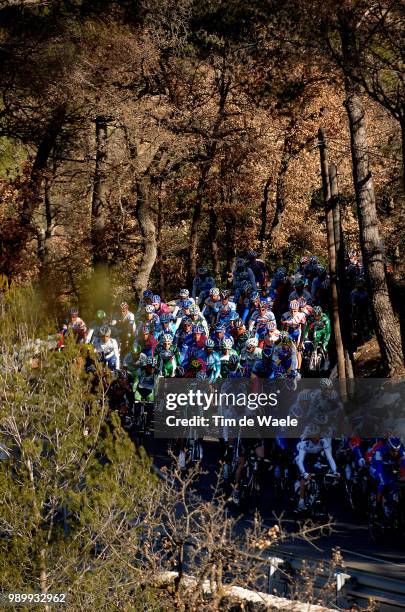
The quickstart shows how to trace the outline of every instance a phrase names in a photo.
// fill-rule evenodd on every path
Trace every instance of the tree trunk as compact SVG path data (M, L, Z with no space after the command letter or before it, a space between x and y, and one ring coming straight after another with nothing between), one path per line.
M208 165L202 166L200 178L198 184L192 219L190 235L189 252L189 272L188 285L191 286L193 280L196 275L197 269L199 226L202 215L203 201L206 184L209 169Z
M345 72L346 108L349 120L351 141L353 175L360 230L360 239L364 265L370 293L377 337L383 361L389 376L394 377L401 374L403 370L403 357L399 327L395 318L389 296L385 272L383 247L379 231L373 180L369 160L364 108L361 97L360 87L351 75L356 73L359 69L355 32L355 24L351 8L345 4L339 15L344 68Z
M263 198L261 204L261 222L259 234L260 248L261 257L265 257L265 244L267 229L267 215L268 209L269 193L272 180L272 176L269 176L266 181L264 186L263 193Z
M43 174L47 167L49 157L55 145L56 140L64 123L66 114L66 107L63 105L56 109L48 124L38 148L32 169L27 189L24 197L23 208L21 216L21 223L24 227L30 224L35 210L41 200L40 196Z
M214 204L215 203L211 202L209 208L209 223L208 242L209 248L211 252L212 265L213 269L213 275L215 278L219 277L220 268L219 265L218 247L218 243L217 238L218 230L217 223L218 225L217 215Z
M337 177L337 167L333 164L329 164L329 177L332 213L333 217L334 234L336 257L336 275L339 305L339 316L341 321L350 321L349 308L349 298L347 288L345 281L345 267L344 240L341 222L340 206ZM350 346L351 342L348 326L344 325L341 328L344 349L346 378L353 379L353 354Z
M403 112L401 115L400 125L401 129L401 134L402 154L402 169L403 189L405 193L405 108Z
M93 265L95 265L105 262L106 254L104 250L105 244L104 238L106 219L106 188L105 183L107 156L108 134L108 119L102 116L98 116L95 121L96 136L96 158L93 187L92 204L91 236Z
M143 252L141 261L137 273L133 282L133 287L140 301L143 291L147 288L151 272L157 257L157 252L156 229L153 214L151 199L151 179L147 174L137 179L136 186L137 201L136 206L136 215L143 240Z
M285 208L286 202L285 195L286 197L286 176L289 167L291 156L291 135L289 131L284 138L283 148L276 184L276 192L275 211L268 237L269 240L273 232L279 225L281 222L281 216Z
M323 192L326 216L328 252L332 306L332 321L336 345L337 359L338 375L340 379L345 379L345 357L340 323L336 271L336 253L333 214L331 206L331 192L329 180L329 172L326 143L323 131L321 128L318 133L320 152L321 169Z
M157 256L156 263L158 270L159 280L158 284L159 288L159 293L161 296L164 295L165 285L165 278L163 268L163 255L161 245L161 239L163 216L163 204L161 194L161 185L159 191L157 198L157 202L158 206L157 211Z

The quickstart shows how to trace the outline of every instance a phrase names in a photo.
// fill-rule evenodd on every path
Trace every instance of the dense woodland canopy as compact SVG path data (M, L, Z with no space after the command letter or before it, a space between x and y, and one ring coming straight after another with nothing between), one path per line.
M0 272L10 281L39 281L53 302L83 300L92 270L102 267L108 271L114 295L132 299L152 284L167 300L178 286L189 283L198 265L207 264L219 279L225 280L236 254L254 247L273 269L281 263L291 268L301 254L316 254L326 262L327 250L317 133L320 126L326 131L329 159L337 165L346 247L362 249L376 317L389 307L385 274L388 262L392 278L401 280L404 244L404 158L405 126L403 8L401 0L317 0L244 2L237 0L149 0L137 1L58 0L2 0L0 14L1 99L0 104ZM385 330L396 328L389 313ZM396 352L398 336L389 339Z

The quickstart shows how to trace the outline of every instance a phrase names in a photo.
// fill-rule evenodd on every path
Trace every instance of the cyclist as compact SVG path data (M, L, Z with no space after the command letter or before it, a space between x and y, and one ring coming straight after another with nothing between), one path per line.
M194 299L190 297L188 289L184 288L179 291L179 298L176 300L174 309L172 314L174 319L179 318L181 319L184 315L185 317L184 309L189 309L190 306L195 303ZM188 311L187 315L188 317L189 313Z
M313 424L306 427L302 436L302 440L297 445L296 463L301 477L300 482L298 510L305 510L305 485L311 476L308 471L309 467L305 465L307 455L311 455L313 467L315 463L315 459L319 459L320 455L325 455L332 473L337 476L337 467L333 456L331 438L320 438L319 427Z
M288 330L289 335L292 341L298 346L299 346L301 340L301 336L306 322L306 318L304 313L299 311L299 304L298 300L292 300L289 304L289 311L283 314L281 319L281 323L284 328Z
M257 258L257 253L253 250L249 250L246 255L248 267L252 270L257 284L262 287L267 279L268 272L267 267L264 261Z
M305 269L308 263L309 263L309 259L308 256L302 256L300 259L299 263L296 270L296 274L305 277Z
M204 303L209 294L209 290L215 286L215 279L209 276L208 270L205 266L201 266L197 271L197 276L193 279L192 298L200 304Z
M261 348L272 347L276 344L280 337L281 332L277 329L277 325L275 320L268 322L266 332L263 337L263 342ZM259 344L260 346L260 341Z
M209 291L209 297L207 297L204 303L204 306L202 310L202 314L205 318L209 326L215 324L221 306L220 289L216 287L212 287Z
M270 379L274 378L274 367L273 354L274 350L273 347L267 346L262 350L262 358L255 363L252 370L252 374L256 377L266 379Z
M376 512L380 517L383 513L384 507L384 497L389 489L396 490L398 486L398 478L395 474L396 470L399 470L399 476L401 480L405 480L405 451L400 439L396 437L388 437L383 444L378 445L370 457L370 475L377 487L376 506Z
M220 346L221 350L220 360L221 368L221 378L228 378L229 366L229 360L232 355L237 355L236 351L233 348L233 340L230 338L224 338L222 341Z
M315 306L313 309L312 315L307 322L303 335L304 350L308 350L308 346L305 347L306 340L312 343L312 347L320 346L324 354L325 360L325 369L327 369L327 363L328 347L331 335L331 327L329 317L322 310L321 306Z
M144 324L141 328L137 341L135 344L135 349L139 353L144 353L148 357L154 357L157 345L157 341L155 337L152 332L150 325Z
M204 328L204 333L208 338L209 332L208 326L207 322L204 317L201 313L199 308L197 304L192 304L189 309L190 314L190 318L194 326L195 325L202 325Z
M246 369L247 377L250 377L252 372L256 365L256 363L262 359L262 350L258 346L258 342L257 338L249 338L246 342L245 346L241 352L241 362L246 364Z
M235 321L234 328L234 334L231 329L231 334L234 340L234 347L239 355L244 351L246 344L250 337L250 335L247 331L245 326L242 320L239 319Z
M169 313L163 313L160 317L159 333L158 338L159 341L166 334L170 334L174 338L176 331L176 327L171 314Z
M224 289L220 291L221 306L222 308L227 307L229 307L229 309L235 311L236 309L236 303L230 300L230 297L231 293L228 289Z
M221 349L222 341L226 338L231 339L233 343L233 341L231 337L226 331L226 327L223 325L216 325L213 332L211 336L215 344L216 349L219 350Z
M156 294L152 296L152 306L154 307L155 313L156 314L160 317L162 314L171 312L170 311L169 306L163 302L162 301L160 296Z
M289 296L289 302L296 300L300 300L301 298L305 298L306 302L311 305L312 299L311 293L305 289L305 282L304 278L299 278L293 283L294 289Z
M198 354L198 357L204 362L206 370L207 377L210 383L215 383L220 376L221 372L221 365L220 358L218 354L215 350L215 342L211 338L207 338L203 351L202 349Z
M179 364L178 359L179 357L178 352L175 347L171 344L168 348L162 348L158 353L158 368L159 374L165 378L176 377L176 369Z
M100 329L100 338L95 338L93 345L95 350L99 356L102 363L106 364L111 371L120 370L120 355L117 341L111 337L111 328L107 326L102 326Z
M288 332L280 332L279 339L275 342L273 353L273 357L275 377L280 377L281 375L285 375L291 378L296 378L298 367L297 350L295 345L289 336Z
M193 326L191 319L185 317L181 322L181 323L175 335L174 342L179 350L181 363L183 362L188 350L189 346L192 344L193 340L192 328Z
M78 308L71 308L69 312L69 319L63 326L62 330L63 336L71 331L72 331L77 343L83 343L86 341L87 333L87 328L85 322L79 317Z
M89 344L93 342L91 341L97 337L100 337L100 327L108 324L108 319L107 315L105 311L100 309L96 313L95 320L91 322L88 331L86 338L86 343Z
M115 328L115 336L118 340L120 344L120 349L123 355L126 355L135 338L136 327L135 320L135 315L129 309L128 302L122 302L120 305L120 314L116 315L110 324Z
M237 258L235 264L233 272L233 287L234 291L240 289L242 281L248 280L255 291L256 289L256 282L254 274L251 268L247 266L246 260L242 258Z

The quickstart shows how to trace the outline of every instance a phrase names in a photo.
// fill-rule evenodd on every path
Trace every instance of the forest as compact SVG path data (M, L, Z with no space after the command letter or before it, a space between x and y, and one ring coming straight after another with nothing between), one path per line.
M107 1L87 0L10 0L1 2L0 199L0 271L6 284L35 282L56 312L74 302L86 310L94 309L96 288L104 282L115 300L137 301L147 287L154 286L166 300L172 298L179 286L190 286L199 265L207 265L213 276L226 282L236 257L250 247L256 250L273 272L280 263L292 271L301 255L316 255L326 264L328 260L326 222L321 180L319 128L323 130L328 158L337 167L339 201L345 247L362 253L380 347L390 374L401 371L403 365L398 317L391 304L403 281L405 116L404 87L403 5L400 1L262 0L257 2L180 0Z

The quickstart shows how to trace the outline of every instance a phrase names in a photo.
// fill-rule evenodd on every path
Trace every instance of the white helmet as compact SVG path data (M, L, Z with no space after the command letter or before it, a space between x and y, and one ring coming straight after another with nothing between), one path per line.
M249 348L257 348L258 346L258 339L256 338L249 338L246 343L246 347Z

